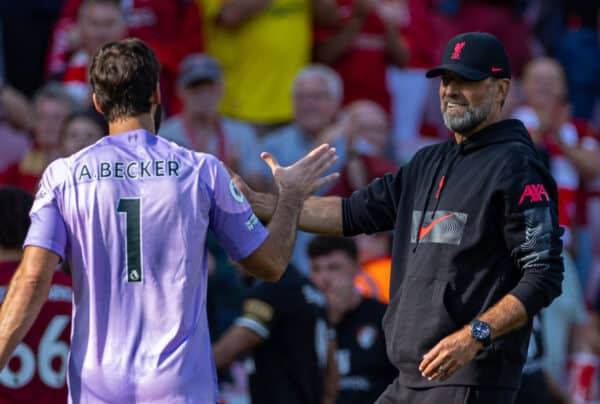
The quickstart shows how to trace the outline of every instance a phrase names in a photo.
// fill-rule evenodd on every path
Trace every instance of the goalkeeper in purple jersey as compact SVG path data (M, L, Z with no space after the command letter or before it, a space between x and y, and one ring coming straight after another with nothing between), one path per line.
M322 176L335 162L335 150L324 144L290 167L280 167L274 157L264 154L278 185L278 201L273 218L267 228L263 227L221 163L211 155L190 151L156 136L160 108L159 65L152 50L139 40L128 39L104 45L94 56L89 74L93 90L93 104L108 120L110 135L71 156L56 160L45 171L30 214L32 223L25 242L24 257L12 281L0 311L0 367L4 367L9 356L30 328L47 296L54 269L62 259L69 262L73 279L73 302L71 348L68 369L69 403L100 403L166 402L171 403L216 403L218 395L206 315L207 254L206 239L208 229L212 230L232 259L239 261L248 272L263 280L274 281L281 277L290 258L302 203L314 190L336 176Z

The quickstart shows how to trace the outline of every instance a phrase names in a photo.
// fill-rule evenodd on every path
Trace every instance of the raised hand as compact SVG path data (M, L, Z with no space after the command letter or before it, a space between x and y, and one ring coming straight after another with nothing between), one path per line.
M340 173L335 173L322 177L327 170L332 167L338 158L335 152L335 148L324 144L314 149L301 159L289 166L285 167L280 166L275 157L266 152L262 152L261 156L271 170L280 196L284 194L304 200L316 190L325 184L337 178Z

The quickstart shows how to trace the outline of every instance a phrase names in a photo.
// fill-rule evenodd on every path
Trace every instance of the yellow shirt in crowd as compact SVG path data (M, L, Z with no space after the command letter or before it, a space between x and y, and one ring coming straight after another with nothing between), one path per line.
M280 123L291 120L292 115L291 100L291 88L293 79L300 69L308 63L310 57L311 35L311 13L310 0L273 0L266 9L236 28L228 28L217 26L215 22L221 6L226 0L198 0L202 8L206 52L217 58L223 66L225 81L225 95L221 107L223 114L237 119L260 124Z

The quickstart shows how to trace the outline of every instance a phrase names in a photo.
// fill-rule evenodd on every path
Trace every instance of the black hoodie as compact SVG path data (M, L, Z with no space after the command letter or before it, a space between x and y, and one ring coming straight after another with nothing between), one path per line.
M353 194L342 202L344 234L348 235L394 230L390 303L383 321L389 358L399 370L400 383L409 387L428 387L452 384L518 388L521 372L526 356L531 324L497 339L445 382L429 381L420 374L418 367L423 355L442 339L463 327L490 308L508 293L517 297L526 308L529 319L561 293L563 265L560 254L562 229L558 225L556 184L540 160L528 133L520 120L505 120L488 126L458 145L454 139L420 150L413 159L395 174L388 174Z

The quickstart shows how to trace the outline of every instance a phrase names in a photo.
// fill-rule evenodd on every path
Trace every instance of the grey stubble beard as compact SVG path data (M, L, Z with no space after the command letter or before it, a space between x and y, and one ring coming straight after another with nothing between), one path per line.
M494 99L493 94L490 94L483 104L476 108L469 106L466 107L466 111L461 115L451 115L446 112L442 112L444 123L447 128L458 134L469 133L486 120L492 111Z

